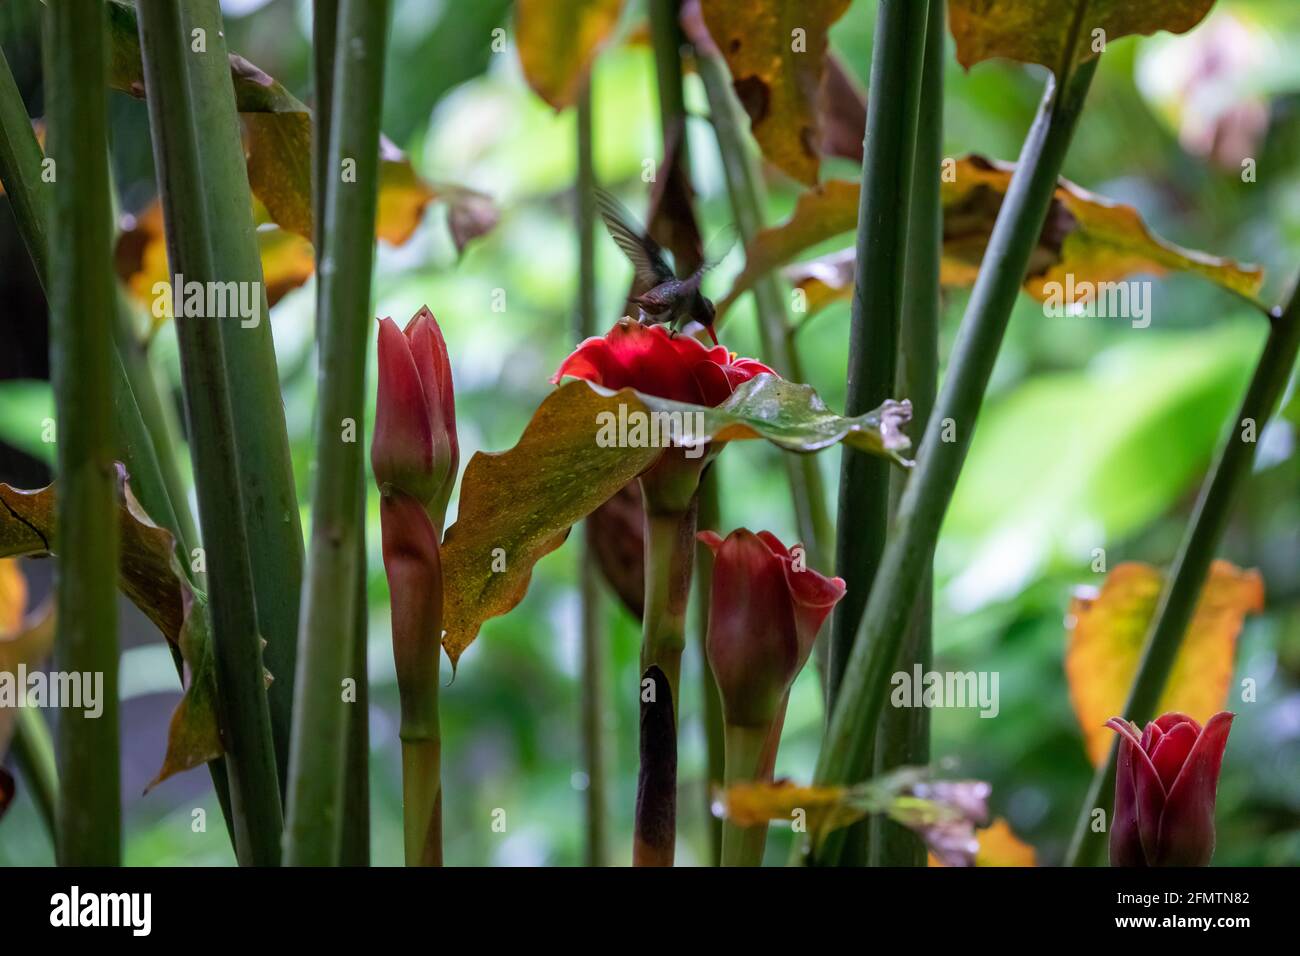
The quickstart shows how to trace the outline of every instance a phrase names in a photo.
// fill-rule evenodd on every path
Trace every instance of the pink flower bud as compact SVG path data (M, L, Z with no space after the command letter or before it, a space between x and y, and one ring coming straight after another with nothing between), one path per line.
M456 479L459 457L451 370L445 343L432 313L424 306L401 331L391 318L381 319L378 338L378 393L375 429L371 451L372 469L382 492L401 491L422 503L439 529Z
M1181 713L1166 713L1147 725L1139 737L1136 725L1115 716L1106 725L1120 734L1114 813L1110 834L1110 859L1113 866L1207 866L1215 849L1215 799L1221 764L1234 714L1222 711L1211 718L1204 728L1195 720Z
M782 702L791 684L808 658L820 626L846 590L842 579L826 577L803 566L801 555L792 554L772 533L737 529L724 540L714 532L701 532L697 537L712 549L715 557L706 648L709 662L718 684L727 725L765 728L779 716Z

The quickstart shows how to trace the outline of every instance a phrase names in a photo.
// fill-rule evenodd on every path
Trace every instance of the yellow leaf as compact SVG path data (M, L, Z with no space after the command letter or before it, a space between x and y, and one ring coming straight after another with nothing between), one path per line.
M1084 4L1083 16L1077 26L1074 59L1077 63L1096 57L1108 43L1127 35L1152 33L1162 30L1182 34L1204 19L1215 0L949 0L949 22L956 44L958 61L966 68L988 58L999 57L1040 64L1059 73L1066 59L1077 9Z
M976 831L979 848L977 852L975 866L980 867L1037 867L1036 852L1032 846L1019 839L1014 833L1004 818L996 818L989 827ZM928 866L941 867L945 865L932 853L928 853Z
M772 782L751 782L732 785L719 793L716 811L739 827L751 827L774 821L790 823L803 814L809 831L815 834L846 826L866 816L868 810L846 804L850 791L844 787L799 786L788 780Z
M27 596L27 586L25 577L16 558L0 558L0 636L16 633L21 625L26 608Z
M1089 757L1096 766L1105 760L1115 735L1104 726L1109 717L1122 716L1124 702L1138 666L1142 649L1165 577L1158 569L1142 563L1123 563L1112 569L1098 593L1080 593L1072 599L1067 620L1069 633L1065 664L1072 704L1084 734ZM1225 561L1214 562L1156 712L1179 711L1203 722L1224 707L1232 674L1236 641L1245 616L1263 610L1264 586L1258 571L1244 571Z
M525 78L533 90L557 110L573 104L582 88L594 59L613 31L618 21L622 0L516 0L516 41Z
M701 12L711 38L728 64L736 93L750 118L752 131L765 157L784 172L808 186L817 183L819 172L818 100L828 48L828 29L848 10L850 0L701 0Z

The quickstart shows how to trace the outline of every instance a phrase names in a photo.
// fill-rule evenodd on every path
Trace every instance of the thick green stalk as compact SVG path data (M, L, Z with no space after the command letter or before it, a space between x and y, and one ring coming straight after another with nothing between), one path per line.
M922 451L900 501L894 533L889 540L844 676L841 695L834 709L814 776L818 785L849 784L867 779L871 768L871 739L888 695L890 679L947 508L974 431L975 422L1018 291L1045 219L1064 158L1096 67L1094 59L1071 71L1059 86L1050 81L1038 115L1026 139L1016 171L996 223L952 355L948 371L920 447ZM843 843L843 830L829 834L812 858L819 863L838 862Z
M49 727L40 711L29 706L18 710L12 746L16 763L27 787L31 791L39 813L52 839L57 843L59 786L57 760Z
M56 663L58 670L90 676L96 685L101 713L70 707L61 712L58 730L58 766L64 789L58 805L57 856L60 865L117 865L121 858L121 831L116 590L118 557L112 404L113 277L110 270L112 225L107 158L107 58L104 13L97 5L89 18L84 5L58 0L48 6L46 60L50 156L54 171L49 223L50 274L62 278L51 289L51 368L58 419L56 529L58 554Z
M370 861L369 765L368 606L365 529L366 523L366 468L363 456L358 465L357 567L353 633L354 653L351 674L356 683L356 698L349 717L344 796L344 813L341 864L345 866L367 866ZM325 191L329 167L328 150L338 23L338 0L313 0L313 77L315 100L312 146L313 152L313 245L316 250L324 249ZM362 422L357 422L357 443L364 447Z
M170 425L169 407L163 403L145 353L130 336L123 300L119 289L116 318L116 352L113 358L113 407L118 457L127 467L133 491L151 519L174 534L182 566L196 584L203 576L192 573L189 550L199 540L177 466L175 431ZM49 289L46 223L48 219L46 191L34 188L39 179L43 155L32 131L8 67L0 55L0 179L9 195L35 213L17 218L18 228L35 266L43 289ZM209 763L215 789L229 828L229 789L222 760ZM183 666L178 649L170 647L179 677L183 679ZM207 614L206 605L199 605L198 613Z
M320 359L317 437L318 462L313 492L312 535L300 617L297 696L295 701L284 860L290 865L336 865L341 858L344 783L349 715L355 704L344 701L339 689L352 670L355 653L359 501L364 495L358 480L365 446L357 439L364 413L366 353L372 326L369 318L378 186L379 123L388 21L387 3L343 0L339 4L327 170L324 180L324 218L317 301Z
M582 673L581 725L584 769L587 775L586 804L586 840L585 859L588 866L608 866L608 852L604 731L604 644L606 637L600 625L602 608L599 572L588 537L592 528L584 527L583 544L579 557L581 617ZM595 216L592 94L589 80L580 94L577 104L577 172L576 225L579 249L579 267L576 339L581 341L594 334L597 326L595 254Z
M904 305L910 204L899 199L911 195L929 0L879 0L877 14L856 245L857 276L852 303L845 414L859 415L895 397L900 335ZM836 573L846 581L846 593L833 612L830 648L829 705L834 706L859 623L883 552L889 523L889 491L893 466L887 459L845 447L842 453L836 543Z
M635 815L634 866L671 866L674 860L676 828L677 737L681 659L685 643L685 620L696 544L697 492L701 462L686 459L680 450L667 451L657 466L640 479L645 510L645 593L641 663L640 767Z
M705 733L707 775L703 794L708 828L710 861L715 866L721 863L722 821L712 813L714 787L725 779L725 734L720 692L708 661L706 649L710 610L714 560L713 550L703 543L697 543L695 562L695 604L697 643L701 668L702 715ZM719 459L703 474L699 492L698 525L700 529L721 531Z
M1284 311L1270 315L1271 329L1237 415L1229 424L1217 458L1195 506L1190 525L1176 557L1148 631L1142 657L1121 715L1141 726L1157 716L1155 711L1194 613L1211 564L1228 523L1234 501L1248 483L1256 450L1256 440L1275 411L1295 366L1300 343L1300 290L1294 291ZM1079 816L1068 857L1069 865L1086 865L1094 861L1104 843L1105 833L1092 831L1093 812L1100 807L1109 817L1113 801L1117 748L1112 745L1107 763L1096 771Z
M720 57L696 50L696 65L706 91L734 217L742 241L748 245L763 227L764 198L761 174L744 132L749 124L732 91L728 69ZM823 568L830 566L829 548L832 534L823 481L814 455L782 455L790 487L798 530L811 566ZM769 274L755 283L754 292L762 357L781 374L792 381L804 381L802 364L787 324L784 298L778 278Z
M769 737L769 728L738 726L726 726L725 731L725 783L727 787L757 780L762 773L762 766ZM721 866L740 866L755 867L761 865L766 841L767 825L740 827L730 821L723 823Z
M240 470L252 452L236 443L225 343L253 330L239 327L241 318L178 314L176 321L202 530L206 551L219 714L226 751L237 857L243 865L274 865L279 862L282 815L254 587L245 493L252 503L259 495L252 479ZM260 266L252 240L251 215L233 100L215 2L199 0L181 7L167 0L141 0L138 13L151 132L167 235L169 265L189 282L254 282L260 290ZM207 53L191 53L193 29L204 30ZM261 408L262 423L275 419L276 404ZM238 156L238 175L231 175L230 152ZM238 246L244 239L251 246L252 263ZM250 224L246 233L239 231L240 219ZM252 378L240 380L241 391Z
M943 84L946 29L945 0L932 0L926 35L916 149L916 174L912 178L910 219L904 285L903 321L900 332L898 392L912 400L912 432L924 433L937 392L939 323L941 310L940 282L943 230L940 173L943 156ZM925 765L929 760L930 712L924 708L886 709L877 729L873 777L898 767ZM927 859L924 843L914 832L882 815L873 815L868 822L868 862L878 866L925 866ZM899 667L909 673L916 662L927 672L932 661L932 569L927 565L925 580L918 595ZM906 475L896 470L891 487L891 515L895 513Z

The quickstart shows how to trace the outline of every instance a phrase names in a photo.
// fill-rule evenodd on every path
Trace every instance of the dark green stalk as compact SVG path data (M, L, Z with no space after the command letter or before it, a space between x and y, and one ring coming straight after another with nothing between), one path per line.
M912 430L919 435L926 429L937 389L943 216L939 175L943 157L943 87L946 23L944 0L932 0L926 35L916 150L916 175L912 177L911 208L904 285L903 323L900 332L899 393L911 399L913 409ZM925 708L886 709L877 729L874 777L901 766L922 766L929 762L930 712ZM925 845L914 832L880 814L869 818L868 862L878 866L925 866L927 859ZM900 669L910 672L914 663L927 672L932 661L932 569L927 567L900 661ZM905 476L896 470L891 488L891 515L895 513Z
M705 816L708 826L710 861L715 866L721 863L722 821L712 813L713 788L725 778L725 733L720 692L707 658L706 645L710 611L714 558L712 549L700 542L696 547L695 566L696 593L695 597L697 644L701 666L702 715L705 733L707 774L704 788ZM719 459L703 474L699 492L698 525L700 529L721 531Z
M317 437L318 461L313 492L312 535L300 617L298 690L295 702L284 861L290 865L336 865L341 857L348 718L356 705L343 701L339 690L352 669L355 652L359 501L364 495L358 480L364 457L358 434L363 417L367 345L371 335L370 304L378 183L379 123L388 21L387 2L339 1L327 163L323 167L324 209L317 302L320 355ZM355 177L344 167L354 164Z
M184 570L196 584L202 577L192 572L189 549L199 540L177 466L175 430L170 424L169 408L160 398L155 377L143 351L130 336L120 289L117 297L116 352L113 358L113 407L118 456L127 467L133 492L151 518L174 534ZM43 156L28 121L11 74L0 55L0 144L0 180L10 194L36 213L18 219L19 231L30 253L43 289L49 289L47 244L45 230L48 213L45 191L34 188L39 179ZM228 828L230 824L229 791L224 765L219 759L208 764ZM171 648L178 675L183 681L183 663L177 648ZM199 605L198 613L207 614L206 605Z
M369 832L369 696L367 658L368 628L368 605L365 532L366 514L365 492L367 477L363 455L358 465L357 566L353 632L354 647L351 675L356 683L356 697L349 717L345 776L341 864L345 866L366 866L370 863ZM338 24L338 0L313 0L313 77L315 100L312 146L313 154L313 245L316 250L324 249L325 199L329 158L328 150L333 102L333 76ZM356 440L361 447L365 446L362 422L358 419Z
M29 706L18 710L14 732L12 747L16 763L26 785L31 792L42 820L57 847L57 831L59 787L57 761L49 727L40 711Z
M60 865L118 865L121 858L121 835L116 598L118 539L112 415L112 345L114 281L110 270L112 225L107 158L107 63L104 10L96 6L90 18L84 5L58 0L48 7L46 57L50 158L55 165L49 223L50 274L62 278L51 289L51 368L58 419L56 531L58 552L56 665L60 671L95 675L103 712L90 716L84 709L64 708L58 726L58 775L65 785L58 807L56 850Z
M901 497L893 536L889 539L844 676L841 695L834 709L814 777L818 785L849 784L867 779L872 765L871 740L888 694L890 678L948 505L973 434L976 419L1018 291L1045 219L1067 149L1096 67L1095 59L1070 72L1058 87L1050 80L1038 115L1026 139L1016 171L996 223L952 355L948 372L920 446L922 451ZM843 844L843 830L830 833L812 857L816 863L837 863ZM945 422L951 422L951 441L944 441Z
M258 490L240 468L251 452L236 445L225 343L251 330L221 328L240 319L178 315L176 320L202 531L206 549L219 715L226 749L237 857L243 865L273 865L279 862L282 815L254 592L245 492L256 500ZM172 271L196 282L260 282L260 265L252 238L250 205L219 18L213 0L197 0L182 7L167 0L141 0L138 12L151 131ZM205 30L207 54L191 54L192 28ZM263 424L278 404L261 409Z
M852 304L845 414L858 415L896 397L899 343L905 297L905 271L911 195L929 0L880 0L877 13L856 246L857 276ZM836 543L836 573L846 581L846 593L833 612L830 645L829 705L834 706L859 623L883 552L889 523L889 490L893 466L887 459L846 448L842 452Z
M1150 626L1142 657L1121 715L1141 726L1157 716L1155 711L1194 613L1212 562L1231 515L1232 505L1249 481L1256 450L1255 441L1276 410L1294 368L1300 343L1300 290L1296 290L1284 311L1270 315L1271 329L1236 418L1229 423L1218 456L1196 504L1190 524L1169 575ZM1104 844L1105 832L1094 833L1091 826L1094 809L1103 809L1109 819L1114 793L1117 748L1112 746L1107 762L1095 773L1078 819L1067 862L1075 866L1091 864Z
M746 139L747 120L732 91L727 67L720 57L696 50L696 65L704 84L723 166L733 214L742 242L748 245L763 226L764 197L760 169ZM822 477L814 455L782 455L792 496L799 534L811 566L825 568L830 566L829 549L832 533ZM764 359L789 380L804 382L802 365L786 321L785 300L778 278L769 274L754 284L754 291L760 341Z
M606 791L606 766L604 740L604 634L601 627L601 595L598 570L588 538L591 528L586 526L579 561L580 593L582 630L582 690L581 721L584 765L587 776L586 803L586 865L591 866L608 866ZM577 168L576 222L579 250L579 270L576 339L581 341L594 334L597 326L595 255L595 219L592 93L590 79L580 94L577 104Z
M684 172L690 169L688 146L684 122L686 115L682 77L682 64L681 53L683 38L679 20L680 0L649 0L649 15L656 73L662 145L666 155L670 142L677 141L675 160Z

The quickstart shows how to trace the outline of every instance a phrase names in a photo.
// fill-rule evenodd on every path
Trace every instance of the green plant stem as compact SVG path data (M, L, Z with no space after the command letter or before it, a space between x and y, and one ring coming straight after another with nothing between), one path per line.
M195 584L203 578L192 571L189 550L199 541L177 464L174 415L163 401L146 355L131 335L120 289L117 296L116 349L112 366L112 393L118 457L127 467L133 492L151 519L175 535L181 566ZM9 195L34 212L17 219L20 233L29 252L43 289L49 290L47 242L45 227L48 217L46 191L34 187L40 180L42 153L31 127L11 74L0 53L0 179ZM229 788L223 760L210 761L209 768L228 829L231 825ZM178 675L184 681L183 662L177 648L169 645ZM207 605L199 604L197 613L208 614Z
M856 245L857 276L852 302L845 414L857 416L894 397L905 291L910 203L899 198L911 195L929 0L880 0L877 13ZM883 552L889 521L889 491L893 466L887 459L846 448L842 452L836 543L836 573L846 581L846 594L833 611L830 646L829 704L834 706L859 623Z
M939 325L941 310L940 277L943 231L940 173L943 156L943 86L946 30L945 0L932 0L927 24L916 147L916 175L912 177L910 218L904 284L903 322L900 331L898 391L913 403L912 431L919 435L925 432L937 390ZM929 758L930 713L923 708L886 708L877 728L873 777L898 767L927 765ZM887 866L925 866L928 858L923 841L912 831L882 815L873 815L868 822L868 863ZM900 669L910 672L914 663L927 672L932 661L932 569L927 563L926 578L917 597L899 665ZM895 512L906 476L896 469L891 486L891 515Z
M584 768L587 776L585 817L586 835L585 856L586 866L608 866L608 852L604 718L605 635L601 627L602 609L599 571L589 539L591 525L585 525L579 557L582 663L581 727ZM577 104L577 157L576 226L579 250L579 266L576 339L581 341L594 334L597 324L595 253L595 215L594 188L596 184L593 149L593 117L591 84L589 79L580 94Z
M696 642L701 663L702 712L705 734L707 775L703 794L709 838L710 861L715 866L721 864L722 821L712 813L713 788L725 779L725 739L721 697L713 672L708 663L706 648L711 599L714 559L712 550L705 544L697 543L695 559L696 619ZM720 490L719 459L703 474L699 492L698 525L700 529L721 530Z
M250 329L223 330L222 326L240 320L186 315L176 319L202 530L206 550L219 716L226 751L237 859L243 865L274 865L279 862L282 812L263 663L244 491L248 490L254 509L259 496L254 479L239 469L252 452L236 445L225 343ZM260 265L252 238L251 211L218 13L212 0L196 0L181 7L167 0L141 0L138 13L151 130L172 271L199 282L260 281ZM190 52L192 29L204 29L208 52L198 56ZM262 428L277 416L266 413L279 408L278 404L261 407Z
M683 74L681 52L683 37L679 22L680 0L649 0L648 7L656 73L662 146L666 152L670 143L677 139L676 162L684 172L690 169L688 145L684 126L686 111L682 78Z
M866 779L872 766L871 739L889 693L889 680L948 505L973 434L983 397L1029 258L1044 223L1059 172L1096 67L1095 59L1070 72L1059 86L1050 81L1038 115L1026 139L1016 171L996 223L951 357L949 369L921 444L922 451L900 501L894 534L889 540L845 673L840 697L834 709L814 776L818 785L850 784ZM841 856L843 830L831 832L812 856L815 863L836 863ZM944 441L945 421L952 422L952 441Z
M1190 523L1160 597L1122 715L1140 726L1157 717L1156 709L1197 606L1208 572L1231 515L1233 503L1249 482L1256 450L1256 440L1277 408L1295 366L1300 343L1300 290L1295 290L1284 311L1270 315L1271 329L1237 414L1229 424L1213 468L1200 493ZM1109 817L1113 801L1117 748L1112 745L1107 762L1096 771L1078 818L1067 861L1071 865L1087 865L1097 858L1104 843L1105 832L1092 832L1093 811L1100 807Z
M681 659L685 642L685 614L689 596L695 546L698 479L703 462L686 460L682 451L667 451L658 464L640 479L645 511L645 596L643 624L640 742L640 763L634 837L634 866L671 866L674 860L676 827L677 738Z
M111 207L107 160L107 62L103 9L96 7L90 18L84 6L61 0L48 6L46 57L50 157L55 165L49 223L50 274L63 278L51 288L51 368L58 419L56 531L58 552L56 666L61 671L102 676L102 712L90 717L83 709L64 709L58 725L58 774L65 786L58 808L56 851L60 865L117 865L122 857L118 709L118 657L116 596L118 541L112 412L112 340Z
M49 727L40 711L29 706L18 709L13 740L13 751L18 768L32 794L39 813L52 839L57 840L59 789L57 760Z
M721 158L733 215L743 244L748 245L763 227L764 199L760 169L746 139L747 120L732 91L728 69L720 57L696 49L696 65L705 88ZM830 567L829 545L832 533L823 480L814 455L782 455L791 492L798 531L812 566L822 568ZM756 282L753 288L762 356L780 374L793 381L804 381L802 363L787 323L783 292L776 276L768 275Z
M762 766L769 735L768 727L726 726L725 731L725 783L726 787L758 780L762 774ZM766 841L767 825L740 827L728 820L723 825L721 865L730 867L743 866L753 867L761 865Z
M297 695L295 700L284 859L288 865L336 865L341 859L344 787L349 717L354 705L343 700L339 689L351 672L355 655L359 502L364 495L359 480L364 444L356 439L364 415L366 354L372 326L369 320L378 178L379 126L388 20L387 3L340 0L330 130L328 173L324 180L324 225L317 305L320 345L318 459L313 495L312 535L300 617ZM355 178L341 174L347 163L355 163Z

